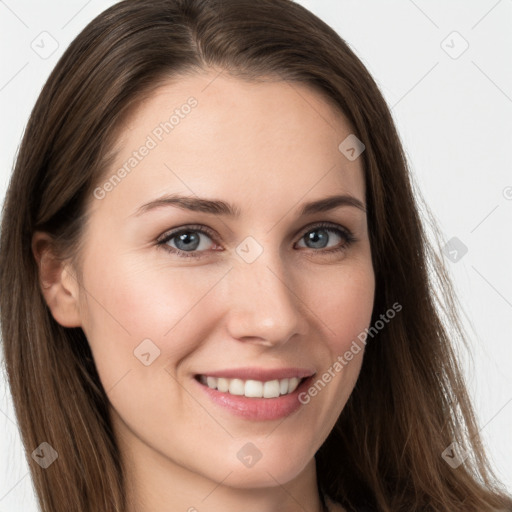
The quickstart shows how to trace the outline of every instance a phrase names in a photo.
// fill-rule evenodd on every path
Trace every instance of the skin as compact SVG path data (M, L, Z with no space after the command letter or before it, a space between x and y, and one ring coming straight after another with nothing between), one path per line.
M357 380L365 350L361 350L308 404L284 419L260 421L241 418L211 402L193 378L197 373L252 366L267 368L296 367L313 368L320 377L370 323L375 285L365 211L349 206L300 218L298 212L303 203L337 194L349 194L364 203L366 193L361 158L349 162L337 147L353 131L348 122L322 95L307 86L282 82L251 83L212 71L188 76L160 87L126 119L108 178L142 145L154 128L193 95L199 103L104 199L90 198L90 220L84 235L80 284L71 265L53 260L45 233L34 234L33 251L41 269L42 291L55 319L64 326L79 326L84 330L111 405L112 419L127 474L130 512L157 512L168 510L223 512L321 511L313 456L333 427ZM140 206L168 192L221 200L238 205L240 216L235 218L165 206L138 216L134 214ZM209 227L217 236L201 235L200 257L181 257L165 251L155 240L170 230L193 224ZM308 244L305 235L321 220L350 230L357 240L339 252L327 254L325 250L345 244L344 238L331 231L314 231L327 238L326 248ZM147 367L134 356L134 350L147 337L160 349L160 355ZM243 260L235 250L250 235L263 250L252 264ZM236 455L250 441L263 455L253 467L245 467ZM177 247L176 236L168 245Z

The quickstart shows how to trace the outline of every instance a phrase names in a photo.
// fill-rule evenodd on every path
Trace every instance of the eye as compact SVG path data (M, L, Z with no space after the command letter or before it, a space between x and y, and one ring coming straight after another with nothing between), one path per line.
M164 234L157 241L157 245L170 253L175 254L181 257L202 257L208 252L208 248L213 244L214 248L210 250L221 250L220 246L215 243L215 236L214 232L205 226L197 225L193 225L180 228ZM324 222L316 225L312 227L301 237L300 241L304 240L307 244L305 249L311 249L316 253L333 253L347 249L356 239L350 231L338 225ZM334 239L334 245L329 245Z
M204 226L189 226L163 235L156 243L169 252L174 253L183 257L198 257L198 253L205 252L212 241L213 233ZM209 238L210 243L207 242Z
M346 249L356 240L352 233L346 229L339 226L328 223L320 223L309 229L303 236L300 241L304 240L306 244L306 248L315 249L324 249L329 248L326 250L314 252L332 253ZM333 241L335 242L329 247L329 245ZM340 240L336 243L336 239Z

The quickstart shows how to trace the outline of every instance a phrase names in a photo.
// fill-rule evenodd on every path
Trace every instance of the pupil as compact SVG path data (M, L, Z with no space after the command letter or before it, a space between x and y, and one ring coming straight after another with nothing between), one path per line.
M195 250L199 244L199 238L197 234L198 233L186 232L178 236L178 240L176 244L179 249L188 249ZM180 248L179 244L184 242L185 246ZM187 242L186 240L187 238L192 239Z
M310 231L309 238L308 236L309 241L313 242L315 248L321 247L319 248L325 247L325 244L327 240L326 234L326 230L316 230L311 232ZM318 236L317 233L322 233L323 235L322 236ZM324 243L322 245L322 238Z

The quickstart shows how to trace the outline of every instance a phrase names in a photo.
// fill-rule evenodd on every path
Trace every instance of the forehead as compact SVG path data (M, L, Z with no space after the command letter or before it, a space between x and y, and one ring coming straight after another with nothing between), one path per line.
M99 186L117 175L100 207L115 208L129 214L128 209L154 198L156 194L178 192L190 195L226 197L242 206L255 207L263 202L277 205L287 201L295 202L304 196L340 192L352 193L364 201L364 180L361 157L351 162L339 151L338 146L353 130L346 118L330 101L309 85L274 80L251 82L214 72L184 76L160 86L141 102L121 126L116 157Z

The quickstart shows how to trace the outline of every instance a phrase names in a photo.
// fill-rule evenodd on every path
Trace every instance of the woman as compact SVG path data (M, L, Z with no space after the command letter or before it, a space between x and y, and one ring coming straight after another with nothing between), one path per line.
M462 334L449 281L423 231L400 142L384 100L364 66L333 30L302 7L287 0L126 0L109 9L89 24L64 53L38 99L26 131L4 205L0 253L2 334L9 381L41 508L45 511L113 511L208 510L483 511L512 510L512 500L497 484L484 454L473 414L451 343ZM443 326L432 284L443 285L451 326Z

